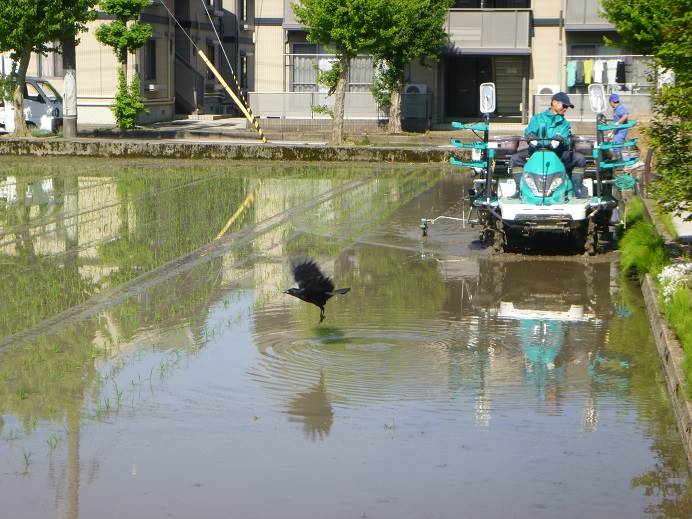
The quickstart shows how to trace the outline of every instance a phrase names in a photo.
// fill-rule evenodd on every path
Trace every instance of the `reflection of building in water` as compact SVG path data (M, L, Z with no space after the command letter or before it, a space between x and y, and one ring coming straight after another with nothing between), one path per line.
M100 262L97 246L101 243L117 236L122 224L117 185L112 177L72 177L34 179L9 176L0 183L0 201L4 201L6 214L15 213L14 221L0 222L0 235L3 235L0 253L9 256L17 256L20 248L29 240L33 254L40 256L53 256L76 253L80 260L79 271L81 276L96 282L104 275L113 271L114 267Z
M257 305L260 305L275 298L286 288L288 263L287 258L286 243L287 225L281 225L261 234L253 240L253 248L262 254L262 258L254 262L252 268L254 275ZM257 192L251 210L255 222L261 222L302 202L332 188L334 184L332 180L292 179L269 178L254 182L251 188ZM331 211L327 211L322 214L322 218L333 220L334 216Z

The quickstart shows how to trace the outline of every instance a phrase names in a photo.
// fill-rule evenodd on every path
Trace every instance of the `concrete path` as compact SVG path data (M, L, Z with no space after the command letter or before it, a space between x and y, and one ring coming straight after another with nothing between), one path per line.
M685 221L683 217L673 216L673 224L678 236L678 239L685 242L692 243L692 221L689 220ZM689 216L690 212L686 214Z

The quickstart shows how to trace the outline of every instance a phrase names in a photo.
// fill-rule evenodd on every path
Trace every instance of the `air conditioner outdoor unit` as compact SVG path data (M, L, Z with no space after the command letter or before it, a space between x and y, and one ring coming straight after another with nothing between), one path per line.
M427 94L427 84L407 84L404 89L404 93L409 94Z
M241 25L242 30L251 30L251 25L246 23Z
M539 85L538 84L536 93L539 94L547 94L552 95L559 92L560 90L560 86L558 85Z

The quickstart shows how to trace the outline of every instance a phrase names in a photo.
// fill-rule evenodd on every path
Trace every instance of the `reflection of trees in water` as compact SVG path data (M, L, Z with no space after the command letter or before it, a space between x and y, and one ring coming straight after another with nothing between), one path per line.
M288 413L291 417L291 421L298 421L303 423L305 436L309 439L314 441L318 439L322 440L329 434L333 421L334 413L330 403L325 385L325 378L323 370L320 374L319 381L307 391L300 393L289 402Z
M665 386L665 380L645 309L642 294L634 283L623 277L620 281L620 304L629 310L626 317L613 318L608 329L608 340L602 354L610 360L608 372L601 368L601 374L607 373L609 379L601 380L600 385L609 380L608 384L619 388L615 395L636 405L638 419L652 443L651 448L656 455L657 462L654 468L632 479L631 486L642 488L643 493L655 501L644 510L652 517L685 518L692 517L692 484L687 461ZM626 391L622 386L622 372L617 368L617 364L626 360L629 364Z
M338 260L335 269L335 279L338 275L339 285L352 287L351 293L339 300L339 306L345 309L345 323L361 327L366 324L377 323L381 328L388 329L403 321L410 321L412 313L419 319L434 318L447 300L447 286L439 269L438 263L433 259L422 260L409 252L390 248L361 246L351 249Z

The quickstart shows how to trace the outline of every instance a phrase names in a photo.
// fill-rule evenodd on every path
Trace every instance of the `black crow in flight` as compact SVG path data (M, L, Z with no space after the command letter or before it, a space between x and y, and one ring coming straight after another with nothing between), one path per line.
M324 276L315 262L311 260L307 260L300 263L292 265L293 274L294 278L298 285L298 288L289 288L284 293L294 296L306 302L311 303L319 307L321 311L320 316L320 324L324 319L324 306L331 297L337 294L346 294L351 288L345 288L335 289L331 278Z

